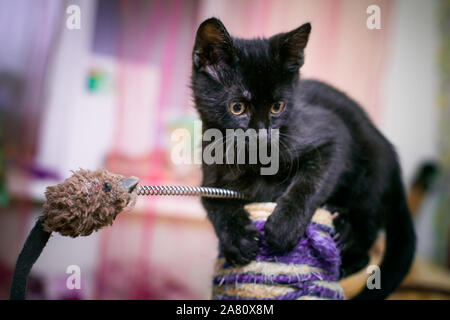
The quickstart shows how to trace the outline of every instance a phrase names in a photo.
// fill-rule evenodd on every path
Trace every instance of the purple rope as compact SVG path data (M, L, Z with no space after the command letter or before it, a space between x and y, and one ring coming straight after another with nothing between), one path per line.
M315 281L335 281L335 276L323 273L308 273L310 274L288 275L277 275L271 276L256 274L231 274L224 276L215 276L213 279L213 284L221 285L225 284L246 283L265 284L269 283L284 284L297 284L298 282Z

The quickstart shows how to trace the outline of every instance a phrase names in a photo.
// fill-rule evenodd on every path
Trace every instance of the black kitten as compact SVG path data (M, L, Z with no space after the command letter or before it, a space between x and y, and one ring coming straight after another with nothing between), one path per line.
M321 82L299 79L299 69L304 63L304 52L311 29L309 22L290 32L276 35L268 39L247 40L232 38L219 20L212 18L203 22L198 29L193 52L192 86L196 105L203 124L203 129L216 128L225 132L226 128L280 129L280 166L277 174L264 176L251 165L203 164L203 185L230 188L243 192L254 201L276 201L277 207L265 225L265 237L271 247L278 251L290 250L297 243L316 208L324 206L340 212L339 231L346 234L342 268L345 275L357 271L369 263L368 252L381 228L385 228L387 235L387 249L381 268L381 290L364 290L358 298L385 298L403 279L411 264L415 248L415 235L405 198L398 161L393 147L374 126L360 107L344 94ZM258 234L243 208L244 202L236 200L205 199L203 204L218 236L220 245L228 262L242 265L253 259L257 251Z

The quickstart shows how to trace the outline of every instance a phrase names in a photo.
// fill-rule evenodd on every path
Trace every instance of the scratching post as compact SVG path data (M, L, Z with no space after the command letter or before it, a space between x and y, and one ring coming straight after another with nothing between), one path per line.
M275 207L276 203L255 203L247 205L245 209L249 212L251 219L261 234L258 253L255 260L244 266L234 266L227 263L223 255L219 254L215 269L212 298L219 300L264 299L284 300L303 299L332 299L341 300L346 298L339 283L340 251L334 239L333 217L329 212L323 209L318 209L313 216L312 221L307 227L306 233L297 246L290 252L282 254L278 254L271 251L264 239L264 223Z

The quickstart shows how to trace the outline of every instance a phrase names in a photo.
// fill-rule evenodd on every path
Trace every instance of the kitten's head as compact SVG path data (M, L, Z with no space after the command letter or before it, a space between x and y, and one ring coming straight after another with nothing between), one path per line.
M192 85L195 102L205 127L241 129L280 129L288 125L290 112L294 103L294 94L298 84L299 70L304 61L304 52L311 28L309 22L290 32L278 34L268 39L254 39L248 40L232 38L220 20L211 18L202 23L198 29L193 51L193 62Z

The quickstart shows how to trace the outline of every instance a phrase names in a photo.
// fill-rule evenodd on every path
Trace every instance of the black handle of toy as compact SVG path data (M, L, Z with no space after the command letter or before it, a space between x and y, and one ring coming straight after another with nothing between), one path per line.
M26 294L27 280L32 267L40 255L49 239L51 233L44 231L43 228L42 221L38 220L27 238L23 248L19 256L15 267L10 293L10 300L25 300Z

